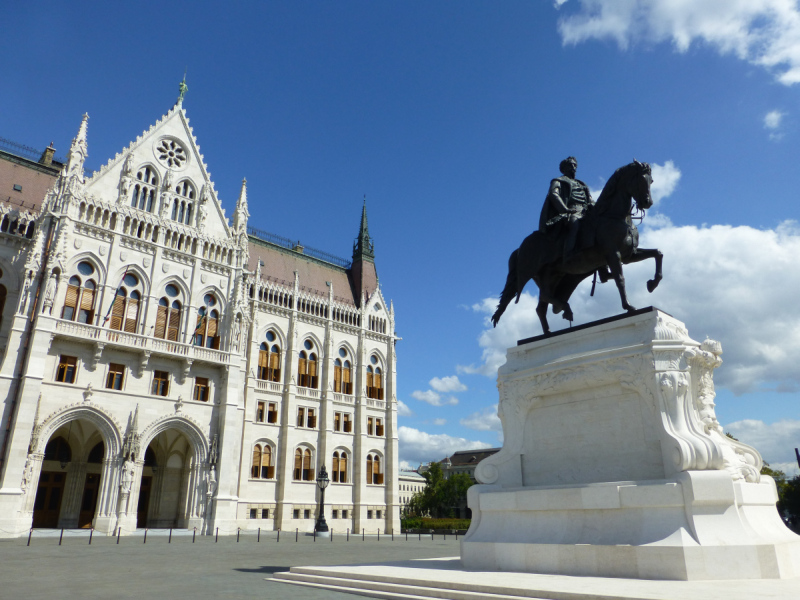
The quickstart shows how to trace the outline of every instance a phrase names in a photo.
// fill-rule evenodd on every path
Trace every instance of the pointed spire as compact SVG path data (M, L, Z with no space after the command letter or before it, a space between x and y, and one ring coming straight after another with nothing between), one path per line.
M237 203L233 220L233 229L240 233L246 230L249 214L247 196L247 184L246 179L243 179L240 194Z
M364 196L364 201L362 211L360 227L358 236L354 244L353 257L353 261L365 260L374 261L374 245L369 235L366 202L366 196Z
M137 433L138 429L138 419L139 405L137 404L135 408L134 414L132 419L131 432L133 433Z
M86 112L83 116L79 130L70 147L66 170L67 175L78 175L82 183L84 164L85 160L88 155L87 134L89 116Z

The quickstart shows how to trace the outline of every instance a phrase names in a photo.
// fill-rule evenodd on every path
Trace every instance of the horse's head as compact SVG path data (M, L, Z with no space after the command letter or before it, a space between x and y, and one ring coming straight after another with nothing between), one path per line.
M652 183L651 166L647 163L642 163L634 159L633 163L627 166L630 170L629 191L635 202L638 209L643 211L652 207L653 201L650 192L650 187Z

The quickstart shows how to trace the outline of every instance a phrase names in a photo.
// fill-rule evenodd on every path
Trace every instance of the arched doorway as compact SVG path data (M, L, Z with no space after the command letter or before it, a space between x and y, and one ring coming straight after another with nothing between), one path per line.
M197 476L197 463L192 443L186 435L176 428L169 428L156 435L148 445L144 457L137 506L137 528L179 528L188 527L192 516Z
M32 527L51 528L92 528L101 506L110 502L102 502L109 489L104 480L109 466L104 461L106 450L101 433L91 421L78 418L63 424L53 433L45 446L33 508Z

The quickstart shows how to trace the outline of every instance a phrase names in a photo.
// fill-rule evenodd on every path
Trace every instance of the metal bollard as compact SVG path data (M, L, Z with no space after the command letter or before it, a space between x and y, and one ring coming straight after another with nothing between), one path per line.
M116 544L118 545L119 543L121 531L121 527L118 527L117 530L117 537Z
M59 546L63 545L62 544L62 542L64 531L64 529L62 528L59 540Z
M346 541L349 541L350 528L347 528L347 536Z
M29 536L27 542L27 546L30 546L32 534L33 528L32 526L29 533Z
M93 533L94 529L92 527L90 530L90 535L88 544L91 545L92 541Z
M391 539L392 541L394 540L393 531L393 527L391 530Z
M240 528L237 528L237 543L239 543L240 532Z
M215 539L215 543L219 542L218 541L219 527L217 527L216 530Z
M281 530L279 529L278 528L277 537L277 542L281 541L280 540L280 534Z
M446 540L446 533L443 533L443 540Z
M143 543L146 544L147 533L148 529L146 527L144 535L144 539Z
M405 540L408 541L408 530L406 530L405 535Z
M197 528L195 527L194 526L193 537L192 543L195 543L196 533Z
M172 529L170 526L169 533L168 544L171 544L172 530Z
M332 527L330 530L330 540L332 543L333 539L333 533L334 531Z
M362 541L365 541L365 530L366 529L362 528Z
M313 542L317 541L316 540L316 525L313 531Z
M260 541L260 527L258 528L257 539L257 543L261 542Z
M421 530L418 531L419 537L419 541L421 541Z
M378 527L377 534L377 541L380 541L380 530Z
M299 533L299 528L297 528L296 531L296 542L298 541Z

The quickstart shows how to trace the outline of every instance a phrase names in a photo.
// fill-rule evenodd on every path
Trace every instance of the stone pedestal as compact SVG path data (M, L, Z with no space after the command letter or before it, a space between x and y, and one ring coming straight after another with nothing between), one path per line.
M649 309L559 335L531 340L509 350L507 363L500 369L498 383L504 438L503 450L479 463L475 476L482 485L472 486L467 499L474 519L461 547L462 563L467 569L675 580L787 578L800 576L800 538L785 527L775 508L777 496L773 479L759 474L763 461L755 449L726 437L714 414L713 370L721 364L721 345L709 339L701 344L691 339L683 323L656 309Z

